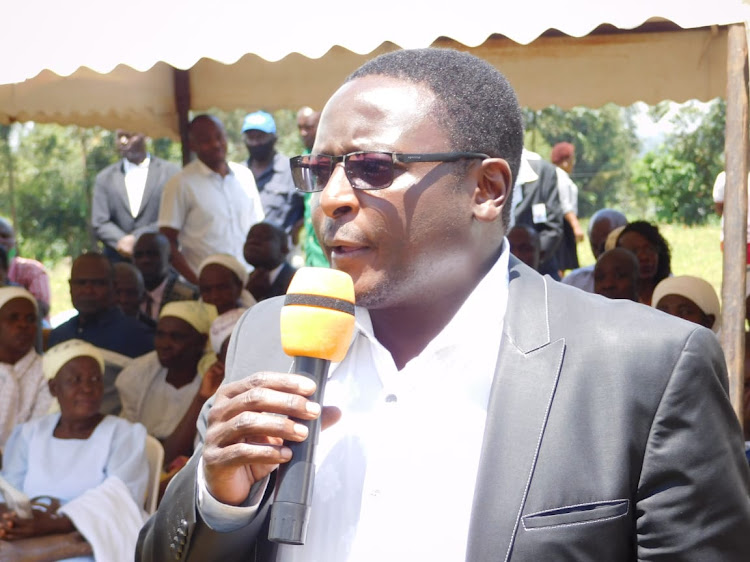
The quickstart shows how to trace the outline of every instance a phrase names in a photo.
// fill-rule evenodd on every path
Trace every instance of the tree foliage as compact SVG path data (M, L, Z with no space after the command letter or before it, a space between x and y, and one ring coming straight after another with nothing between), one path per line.
M80 127L49 124L15 124L11 126L0 126L0 215L11 218L13 202L15 207L15 222L21 255L41 260L51 265L64 256L75 256L86 250L96 248L97 244L90 225L91 196L96 175L101 169L118 160L114 133L100 128L85 129ZM212 110L225 124L228 138L228 160L243 161L247 158L247 151L242 140L241 125L247 110L226 111ZM303 147L296 130L296 113L291 110L274 111L278 133L277 150L287 155L301 154ZM148 150L154 155L177 163L181 163L181 144L168 138L152 139ZM14 181L14 191L10 193L11 168Z
M631 208L637 204L638 198L631 185L630 176L631 165L636 156L639 144L627 111L610 103L597 110L579 107L566 111L554 106L538 111L525 110L526 126L526 147L548 158L550 147L559 142L570 142L576 147L576 163L572 178L579 187L579 214L586 216L603 207Z
M672 118L673 131L669 134L662 145L645 155L634 167L634 183L648 195L653 203L657 219L666 222L690 225L703 224L711 217L713 208L712 189L716 175L722 170L724 156L725 104L722 100L714 100L706 111L690 104L678 110Z

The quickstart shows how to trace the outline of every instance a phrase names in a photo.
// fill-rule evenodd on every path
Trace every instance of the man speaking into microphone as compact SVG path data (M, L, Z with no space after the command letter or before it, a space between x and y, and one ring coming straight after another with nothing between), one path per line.
M448 50L401 50L373 59L351 75L324 107L313 152L290 161L297 189L315 194L313 215L316 233L333 267L352 276L356 301L354 334L342 361L331 365L322 405L309 399L316 386L304 376L289 372L293 360L282 351L279 323L283 298L260 302L236 326L227 359L227 379L198 423L205 443L172 482L159 509L140 534L138 560L383 561L605 561L746 560L750 549L750 483L739 426L728 401L724 359L713 332L630 302L611 301L564 286L534 272L510 256L506 235L523 140L522 119L514 91L497 69L470 55ZM277 484L277 467L291 460L290 443L305 441L309 430L299 422L321 418L323 428L315 454L315 476L309 522L303 546L268 541L268 522Z

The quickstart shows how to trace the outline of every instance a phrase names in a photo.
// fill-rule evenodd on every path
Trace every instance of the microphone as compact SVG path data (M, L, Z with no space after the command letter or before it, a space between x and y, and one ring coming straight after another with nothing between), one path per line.
M355 323L354 312L355 297L352 279L348 274L334 269L306 267L298 270L290 284L281 313L281 343L286 354L294 357L293 372L306 376L316 382L316 392L309 398L313 401L322 404L330 361L339 362L345 357L352 338ZM294 420L308 427L308 436L304 441L284 443L292 450L293 456L289 462L280 465L275 499L272 503L268 539L283 544L303 545L305 541L312 499L315 468L314 453L320 430L320 418L313 421Z

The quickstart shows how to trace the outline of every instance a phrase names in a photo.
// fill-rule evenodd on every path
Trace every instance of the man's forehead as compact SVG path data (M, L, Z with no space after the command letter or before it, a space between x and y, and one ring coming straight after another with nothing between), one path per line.
M430 107L425 107L425 102L430 103L434 98L434 93L425 85L390 77L372 75L355 79L342 85L332 97L323 112L321 120L326 117L327 109L332 105L338 108L347 108L351 110L353 106L359 109L367 108L375 114L388 115L402 111L418 111L423 114L428 113Z
M597 220L592 227L592 235L596 235L603 236L608 234L613 228L613 223L608 217L604 217Z
M191 127L191 133L194 135L206 135L213 134L217 132L224 133L223 125L216 118L210 117L199 119L194 122Z
M426 86L390 77L378 76L365 76L351 81L341 86L328 102L321 115L316 142L316 146L327 146L333 143L352 144L356 148L384 149L424 123L429 116L432 124L434 95ZM349 138L340 138L342 131L342 123L346 125L343 129ZM373 142L382 143L382 147L369 143Z
M90 278L107 277L110 275L110 265L106 262L106 258L102 259L94 258L84 258L75 261L72 268L71 275L73 277L79 278L84 277Z

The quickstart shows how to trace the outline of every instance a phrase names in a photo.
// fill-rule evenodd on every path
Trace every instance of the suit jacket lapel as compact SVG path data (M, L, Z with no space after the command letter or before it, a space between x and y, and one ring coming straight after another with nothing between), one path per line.
M160 176L159 163L154 157L153 155L150 155L150 161L145 185L140 207L137 216L138 216L143 212L147 205L149 198L153 196L155 190L159 183Z
M547 310L546 285L548 281L511 257L509 294L497 367L492 386L473 507L466 560L476 561L493 560L509 560L512 553L513 543L532 477L566 348L564 340L550 341Z
M130 214L130 208L125 181L124 164L121 159L116 172L112 176L113 196L119 200L119 203L128 214Z

